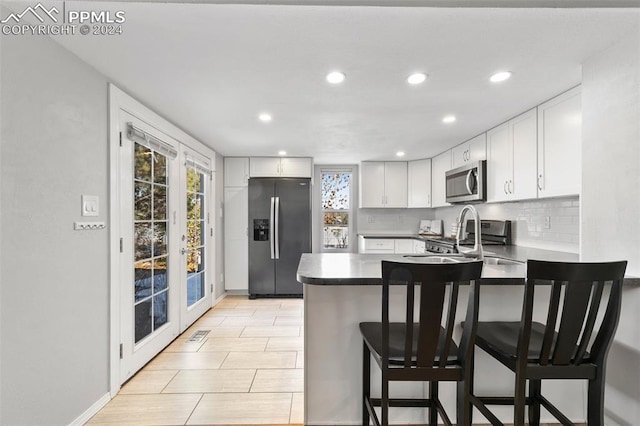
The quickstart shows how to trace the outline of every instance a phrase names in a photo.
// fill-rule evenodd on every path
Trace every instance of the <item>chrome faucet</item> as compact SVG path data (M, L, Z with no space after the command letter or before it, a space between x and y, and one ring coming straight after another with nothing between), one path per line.
M483 260L483 251L481 243L481 223L478 212L473 205L466 205L460 212L458 218L458 227L456 237L456 246L459 252L466 257L474 257L479 260ZM467 211L471 211L475 222L475 235L474 246L472 250L464 252L460 251L460 241L463 230L464 221Z

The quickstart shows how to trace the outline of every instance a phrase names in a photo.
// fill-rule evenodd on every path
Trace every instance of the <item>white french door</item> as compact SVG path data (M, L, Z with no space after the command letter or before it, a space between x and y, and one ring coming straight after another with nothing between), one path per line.
M122 233L120 261L120 334L121 338L120 359L120 384L128 379L176 337L179 331L179 248L177 221L177 211L179 195L179 143L128 113L121 110L119 124L121 135L119 183L120 191L120 228Z
M190 325L212 306L209 251L213 233L209 221L209 205L211 198L212 174L209 160L187 148L169 136L124 110L120 110L119 121L121 140L119 151L119 217L121 234L119 272L120 306L120 384L124 383Z
M181 184L181 221L182 233L180 238L181 244L182 265L181 270L181 331L183 331L212 306L211 295L211 268L208 267L210 242L213 236L213 232L210 222L210 198L213 176L209 160L192 150L183 147L182 153Z

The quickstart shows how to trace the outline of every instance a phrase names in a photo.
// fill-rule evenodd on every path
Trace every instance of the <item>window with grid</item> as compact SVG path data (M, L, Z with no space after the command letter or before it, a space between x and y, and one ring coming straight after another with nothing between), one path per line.
M322 205L323 227L323 245L324 249L349 249L349 236L351 212L351 191L352 173L349 171L322 171L321 182L322 180Z

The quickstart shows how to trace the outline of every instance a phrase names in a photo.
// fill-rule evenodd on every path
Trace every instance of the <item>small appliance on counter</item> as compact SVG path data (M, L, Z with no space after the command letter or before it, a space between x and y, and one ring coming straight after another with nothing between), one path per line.
M443 225L442 220L436 219L434 220L421 220L419 228L419 235L424 236L442 236L443 232Z
M512 245L511 228L511 221L507 220L481 220L481 243L483 246L490 245ZM448 237L434 237L425 237L425 251L433 253L443 253L448 254L457 252L456 243L456 239ZM473 221L467 221L466 226L466 238L460 242L461 246L474 245L475 233L474 225Z

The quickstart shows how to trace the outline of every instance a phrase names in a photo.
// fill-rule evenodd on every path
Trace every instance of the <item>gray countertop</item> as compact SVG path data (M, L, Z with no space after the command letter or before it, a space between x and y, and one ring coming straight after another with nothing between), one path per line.
M311 254L307 253L302 255L297 272L297 280L303 284L322 285L378 285L382 284L381 273L381 260L412 262L424 262L424 256L413 255L335 253L327 253ZM501 257L525 262L529 259L556 261L578 261L578 254L545 250L516 246L492 246L484 252L490 256ZM526 276L526 264L510 265L483 265L482 284L515 284L522 283L522 279ZM625 285L640 285L640 278L625 278Z

